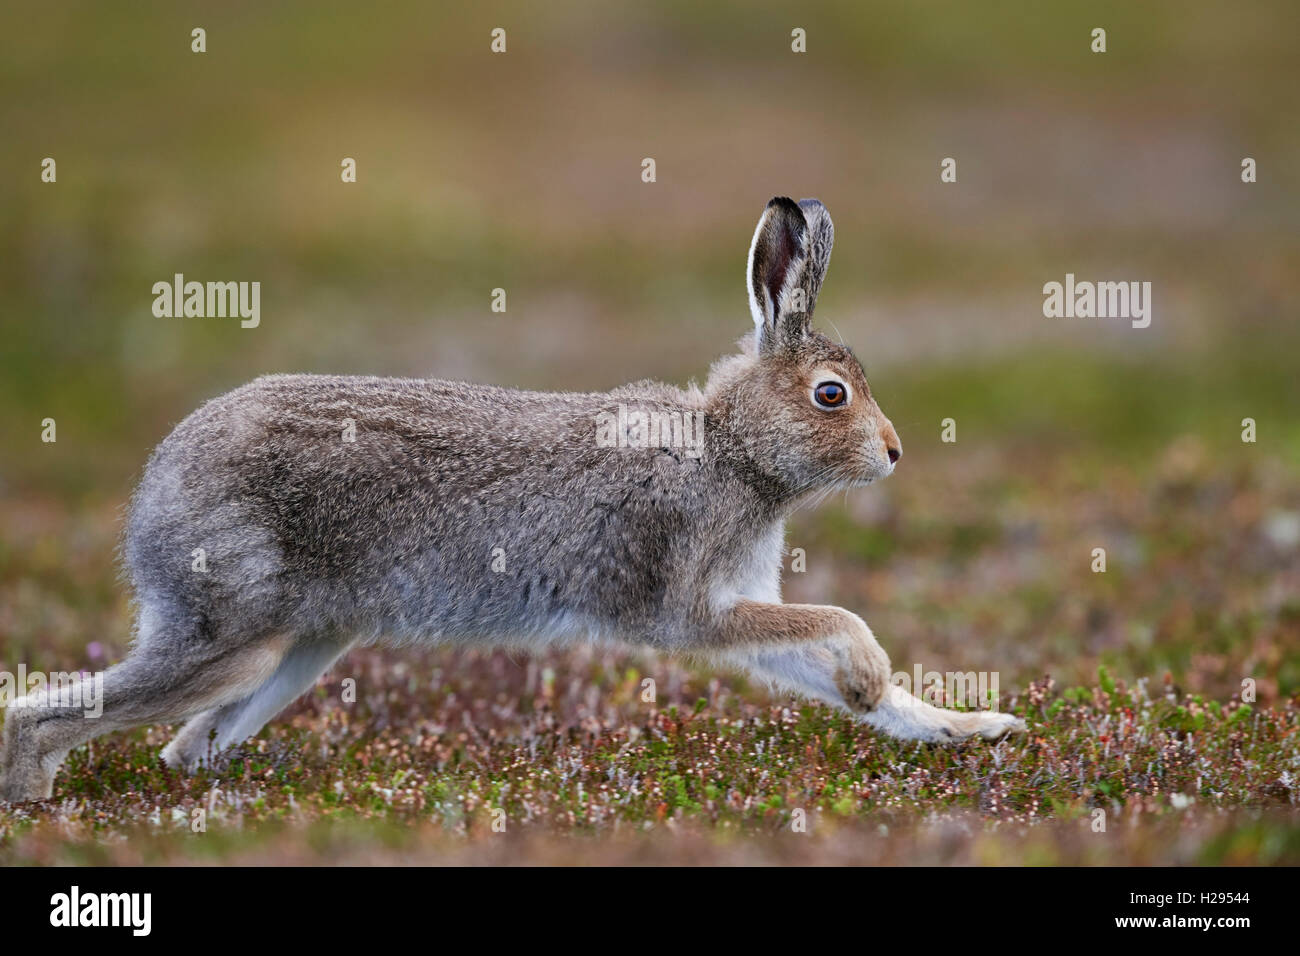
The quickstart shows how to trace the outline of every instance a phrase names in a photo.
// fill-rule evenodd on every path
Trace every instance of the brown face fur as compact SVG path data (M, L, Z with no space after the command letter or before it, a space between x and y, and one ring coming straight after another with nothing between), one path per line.
M848 347L835 343L820 333L810 332L802 346L784 360L773 357L759 364L769 366L768 380L772 388L781 390L782 397L806 424L811 441L805 450L810 460L829 472L822 477L828 482L864 483L889 475L901 453L900 439L872 396L861 363ZM815 401L814 391L822 382L846 387L847 395L839 404L829 408Z
M862 366L850 349L810 330L799 343L750 354L744 368L733 380L726 414L731 430L741 437L755 463L765 475L778 481L791 499L863 484L890 475L901 452L900 438L871 395ZM816 387L831 382L845 389L845 398L832 408L819 405L813 396Z

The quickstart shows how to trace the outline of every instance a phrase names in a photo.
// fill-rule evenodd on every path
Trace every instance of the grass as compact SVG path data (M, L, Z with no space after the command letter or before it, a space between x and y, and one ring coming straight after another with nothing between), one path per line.
M1183 694L1160 682L1129 687L1102 672L1099 686L1058 690L1045 678L1002 701L1030 722L1028 738L949 749L885 741L823 706L756 702L727 683L680 673L677 696L700 695L693 705L641 702L641 673L611 658L583 655L526 663L501 654L424 655L401 663L364 651L343 667L364 689L352 705L340 701L337 678L294 706L287 720L233 756L225 770L183 778L158 764L158 732L138 732L73 754L51 805L0 811L0 861L5 863L336 862L445 862L476 858L564 862L631 862L698 856L737 861L859 861L902 863L1300 863L1300 829L1295 816L1300 709L1294 699L1270 710Z

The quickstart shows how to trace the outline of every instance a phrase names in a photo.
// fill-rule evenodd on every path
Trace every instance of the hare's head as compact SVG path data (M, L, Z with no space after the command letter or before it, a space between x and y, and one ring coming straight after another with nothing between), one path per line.
M821 202L780 197L770 200L756 228L747 264L749 300L756 330L743 355L718 364L708 388L720 398L718 413L752 467L790 496L867 483L890 474L902 453L898 435L871 395L861 364L850 349L811 329L812 312L832 254L833 224Z

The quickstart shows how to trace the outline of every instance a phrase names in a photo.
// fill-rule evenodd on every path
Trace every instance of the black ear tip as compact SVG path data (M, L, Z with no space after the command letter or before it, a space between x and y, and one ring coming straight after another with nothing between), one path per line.
M768 209L778 208L789 211L799 211L799 204L795 203L791 198L784 196L776 196L771 199L767 205Z

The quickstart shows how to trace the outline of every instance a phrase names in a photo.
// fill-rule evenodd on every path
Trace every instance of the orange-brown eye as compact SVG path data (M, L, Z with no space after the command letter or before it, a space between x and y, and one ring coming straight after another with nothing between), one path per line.
M841 383L829 381L818 384L814 391L814 396L818 405L825 408L835 408L843 405L847 398L847 390Z

